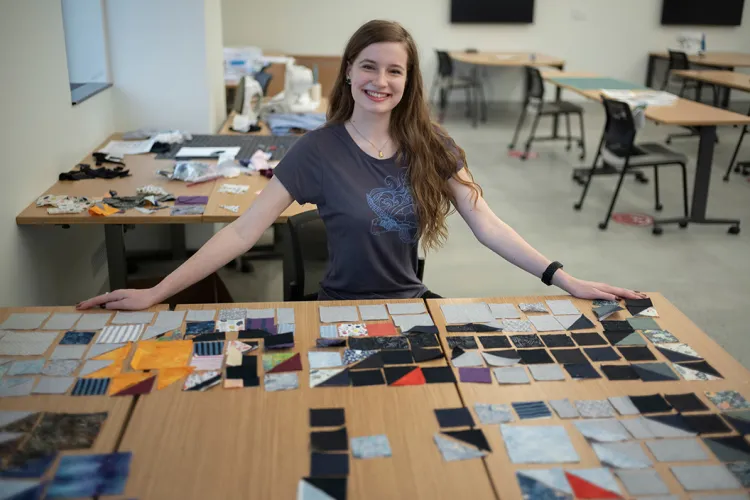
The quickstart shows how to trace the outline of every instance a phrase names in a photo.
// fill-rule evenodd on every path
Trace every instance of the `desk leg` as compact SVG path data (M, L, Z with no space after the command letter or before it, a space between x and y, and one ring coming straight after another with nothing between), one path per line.
M559 115L553 115L552 132L552 138L556 139L559 137L558 130ZM561 100L562 91L562 87L556 85L555 97L555 101L558 102ZM555 67L561 71L565 70L564 69L564 65L560 65Z
M104 224L105 236L105 243L107 255L110 290L112 291L123 288L127 288L127 269L124 233L125 229L124 225L114 224Z
M654 73L655 63L656 58L652 55L649 55L647 67L647 71L645 85L648 87L652 87Z

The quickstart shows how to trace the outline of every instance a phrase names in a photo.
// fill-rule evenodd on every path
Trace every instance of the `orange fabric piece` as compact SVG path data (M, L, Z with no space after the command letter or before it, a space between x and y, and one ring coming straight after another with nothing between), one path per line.
M426 381L424 375L420 367L418 367L390 385L393 386L425 385Z
M189 340L174 341L168 342L159 342L155 340L139 341L131 362L131 367L136 370L149 370L176 367L183 367L187 365L192 354L193 348L193 342Z
M120 212L120 210L106 204L102 202L101 206L97 205L92 205L88 210L89 214L93 216L109 216Z
M224 388L227 389L243 388L244 384L242 379L224 379Z
M131 348L131 344L129 342L127 345L109 352L100 355L93 358L93 359L98 360L105 360L124 361L128 356L130 352Z
M126 373L122 373L111 378L109 388L109 395L115 395L130 387L131 387L154 376L152 374L140 372L130 372Z
M618 494L600 487L584 479L572 474L565 472L565 475L573 491L576 498L585 499L618 499L622 498Z
M366 323L367 333L368 331L368 336L394 336L399 335L394 324L389 322L390 323Z
M101 369L97 371L83 377L84 378L110 378L120 374L122 372L123 364L122 360L117 360L108 366Z
M157 384L157 389L160 390L185 377L194 371L194 367L190 366L185 366L183 367L172 367L160 369L158 373Z

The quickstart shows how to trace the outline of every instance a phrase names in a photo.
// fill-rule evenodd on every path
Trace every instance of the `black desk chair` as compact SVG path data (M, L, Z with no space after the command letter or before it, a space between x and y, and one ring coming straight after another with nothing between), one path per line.
M287 223L289 238L288 248L284 253L284 301L312 301L317 300L320 282L326 273L328 265L328 250L326 233L324 224L317 210L312 210L288 218ZM419 279L423 279L425 262L420 257L416 271Z
M744 125L741 133L738 142L723 179L726 183L729 179L733 166L736 173L741 173L745 176L750 175L750 162L738 162L735 166L735 162L739 153L745 134L748 133L748 126ZM750 116L750 109L748 112L748 116Z
M467 108L466 115L473 118L473 125L477 126L477 119L473 93L476 93L478 101L481 107L482 117L482 121L486 121L487 107L483 88L477 76L478 74L475 70L467 77L460 76L455 73L453 62L448 52L444 51L436 50L438 61L437 73L434 80L430 93L430 102L434 102L436 93L439 92L439 121L442 122L450 93L454 90L464 90L466 96Z
M660 199L658 171L659 167L670 165L680 165L682 172L684 213L689 216L686 167L687 159L684 155L673 151L657 143L635 143L636 127L629 104L601 97L606 113L606 121L604 131L593 163L579 201L573 206L577 210L581 209L592 179L595 175L597 161L601 157L604 164L616 170L619 174L619 180L604 221L599 224L600 230L605 230L611 217L625 175L637 168L653 166L654 170L655 196L655 207L658 212L663 209ZM653 234L661 234L661 228L654 225ZM686 223L679 226L686 227Z
M538 69L534 67L527 66L525 70L526 74L526 84L523 102L523 109L520 117L509 149L514 149L528 112L531 107L534 114L532 128L523 153L520 159L527 160L533 141L560 140L567 140L566 152L571 149L572 141L576 140L581 151L580 156L581 161L585 158L585 153L583 111L583 107L568 101L544 102L544 95L545 91L543 79ZM541 116L559 117L565 115L566 129L566 137L535 137L536 130ZM570 114L578 115L580 127L580 136L576 138L571 137Z

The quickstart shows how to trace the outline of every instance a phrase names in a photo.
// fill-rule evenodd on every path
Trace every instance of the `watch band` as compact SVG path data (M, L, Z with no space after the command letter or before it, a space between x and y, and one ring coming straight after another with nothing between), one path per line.
M542 275L541 280L545 285L550 286L552 285L552 281L553 277L557 270L563 268L563 264L557 261L554 261L548 266Z

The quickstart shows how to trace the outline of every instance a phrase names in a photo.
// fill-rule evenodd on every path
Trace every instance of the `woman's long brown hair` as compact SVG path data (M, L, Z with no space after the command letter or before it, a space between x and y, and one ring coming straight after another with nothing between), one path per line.
M457 176L459 165L467 166L465 152L448 136L442 128L432 122L427 104L424 98L423 83L416 46L410 34L399 23L381 20L373 20L360 27L350 39L345 50L338 75L331 94L327 120L329 124L343 123L350 119L354 108L354 101L350 86L346 82L348 66L353 63L362 50L374 43L390 42L403 43L408 57L406 83L402 99L392 112L389 129L390 138L398 145L397 161L406 168L413 195L421 242L424 249L437 249L446 241L448 233L446 219L452 210L452 195L448 183L450 177L471 188L474 203L481 194L481 189L467 170L470 181L464 181Z

